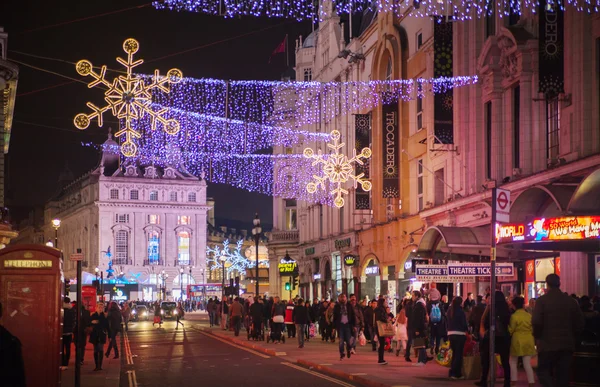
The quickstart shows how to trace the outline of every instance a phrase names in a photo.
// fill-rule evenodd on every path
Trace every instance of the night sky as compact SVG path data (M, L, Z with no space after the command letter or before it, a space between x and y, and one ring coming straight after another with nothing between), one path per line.
M135 71L150 74L157 67L163 75L170 68L177 67L188 77L201 78L278 80L285 69L285 55L281 54L268 63L271 54L288 33L291 52L296 36L310 32L310 24L281 19L238 18L234 19L184 12L158 11L145 1L89 1L73 0L53 1L31 0L10 0L0 8L0 24L9 34L7 58L77 79L89 80L78 75L71 63L86 58L96 65L106 64L109 68L120 69L116 56L126 57L121 45L128 36L140 41L140 50L135 56L146 61ZM101 143L106 139L108 126L116 127L117 123L111 115L105 114L106 122L100 129L95 122L85 131L76 130L72 122L75 113L87 112L86 101L101 103L102 91L88 89L86 85L18 64L20 69L13 128L7 163L7 202L17 220L27 215L27 208L41 205L58 190L58 176L67 164L75 178L96 167L99 159L97 150L81 146L81 142ZM272 198L223 185L209 184L208 195L217 198L215 209L217 218L251 223L255 211L259 211L264 224L272 223ZM50 60L28 56L23 53L58 59ZM112 79L115 73L108 73L107 78Z

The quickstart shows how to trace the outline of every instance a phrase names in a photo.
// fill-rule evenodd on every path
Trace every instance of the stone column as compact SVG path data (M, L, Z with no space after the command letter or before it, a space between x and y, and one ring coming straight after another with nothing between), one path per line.
M278 263L277 254L271 255L270 253L269 258L269 295L274 297L280 295L279 293L281 288L279 278Z

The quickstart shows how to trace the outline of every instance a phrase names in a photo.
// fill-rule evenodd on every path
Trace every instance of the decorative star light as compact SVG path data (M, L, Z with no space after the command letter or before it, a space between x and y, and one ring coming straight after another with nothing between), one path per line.
M104 98L107 104L102 107L98 107L88 101L86 105L93 111L89 114L81 113L75 116L74 123L77 128L82 130L87 128L92 120L96 118L101 128L103 124L103 113L110 109L113 115L124 121L126 127L114 134L117 138L125 135L125 140L121 146L121 153L127 157L133 157L137 152L137 146L131 139L141 137L141 133L132 127L132 121L143 118L146 113L151 117L151 129L155 131L157 122L161 124L165 132L171 135L177 134L180 129L180 122L175 119L167 119L163 116L169 109L164 107L157 110L152 109L152 90L158 89L166 93L170 91L168 85L179 83L184 76L179 69L170 69L165 77L159 77L159 71L155 70L154 76L151 82L147 84L143 78L132 73L133 68L142 64L142 59L134 61L133 56L139 49L139 42L131 37L123 42L123 49L128 55L127 61L119 57L115 60L127 68L126 75L121 75L113 79L112 83L105 79L107 67L103 65L98 73L94 71L91 61L81 59L76 65L77 72L83 76L90 76L95 79L87 85L89 89L102 84L108 88Z
M367 159L371 157L372 153L370 148L366 147L362 149L361 153L357 155L355 149L353 149L353 157L350 159L339 151L346 143L338 143L341 136L339 131L333 130L330 135L333 144L327 144L333 151L325 158L319 150L316 156L312 148L306 148L303 153L305 157L314 160L312 165L323 164L323 176L312 175L316 182L309 182L305 189L310 193L316 192L319 186L323 189L326 189L325 184L327 180L335 186L331 193L335 196L334 205L339 208L343 207L345 202L341 194L348 194L348 191L341 186L351 178L354 182L354 188L359 182L364 191L371 191L372 185L370 181L363 179L364 173L358 175L354 175L354 170L353 163L357 163L363 165L362 159Z

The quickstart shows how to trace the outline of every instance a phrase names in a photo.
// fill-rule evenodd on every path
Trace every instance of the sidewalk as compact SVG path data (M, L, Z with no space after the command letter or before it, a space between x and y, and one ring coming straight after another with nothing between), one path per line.
M324 343L319 336L306 343L303 349L298 348L297 339L286 339L286 344L268 344L263 341L247 341L245 328L240 332L240 336L235 337L233 332L222 330L216 327L210 328L207 323L198 321L194 327L225 339L231 342L274 356L279 356L283 360L296 363L345 380L351 380L363 386L372 387L446 386L450 385L459 386L473 386L476 380L469 380L453 381L448 378L449 368L441 366L434 361L429 362L423 367L414 366L416 359L412 359L413 363L406 362L401 353L399 357L392 353L385 352L385 359L390 364L383 366L377 364L377 352L373 352L369 343L363 347L357 347L357 354L348 359L340 360L339 356L338 343ZM528 386L524 371L520 369L518 386Z
M113 359L114 355L112 352L109 358L104 357L102 367L103 371L92 371L95 367L94 362L92 343L87 342L84 358L84 365L81 366L81 387L119 387L121 366L121 358ZM74 387L75 363L75 346L73 345L71 351L71 356L68 369L62 372L62 387ZM121 336L120 343L120 355L124 356L125 352L123 346L123 341ZM104 347L107 349L108 344Z

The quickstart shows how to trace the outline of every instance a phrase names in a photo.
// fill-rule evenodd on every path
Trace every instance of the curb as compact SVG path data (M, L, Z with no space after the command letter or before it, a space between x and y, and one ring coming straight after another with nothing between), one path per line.
M390 387L389 384L378 382L359 376L353 375L328 367L302 359L287 359L292 363L294 363L312 370L316 370L322 373L330 376L360 384L365 387ZM268 355L276 357L276 351L264 348L255 344L225 335L205 327L197 326L197 329L222 339L238 345L243 346Z

